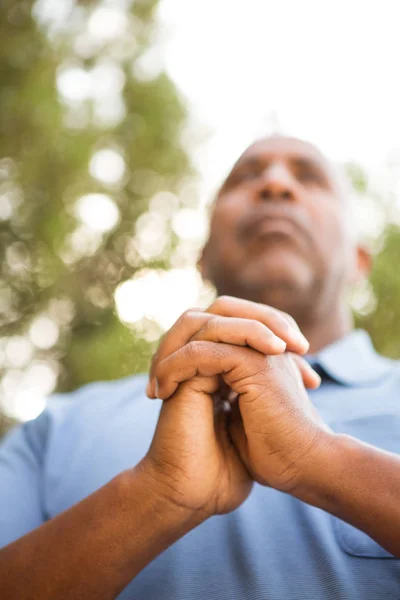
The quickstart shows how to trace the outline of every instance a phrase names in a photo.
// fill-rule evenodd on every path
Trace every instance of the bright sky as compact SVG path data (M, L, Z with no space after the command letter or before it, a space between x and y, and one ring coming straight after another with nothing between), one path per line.
M213 189L247 143L256 136L269 131L276 118L283 131L312 140L335 160L353 159L366 165L379 165L386 161L392 149L400 147L400 96L399 73L400 40L399 36L400 4L397 0L366 2L362 0L338 0L331 2L316 0L202 0L197 2L185 0L161 0L159 11L165 43L165 58L167 70L189 101L192 115L212 132L209 138L195 157L206 191Z

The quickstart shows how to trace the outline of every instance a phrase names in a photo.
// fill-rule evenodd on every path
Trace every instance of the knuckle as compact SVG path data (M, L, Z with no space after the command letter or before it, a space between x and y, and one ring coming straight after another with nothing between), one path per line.
M163 361L155 366L154 370L152 375L159 385L163 383L165 376L165 371L163 363Z
M209 335L213 336L217 327L221 319L217 316L212 316L211 318L206 321L200 331L207 336Z
M158 349L153 355L151 359L150 366L150 373L153 374L157 366L160 361L160 354Z
M153 374L153 378L160 388L167 382L173 378L176 371L179 367L179 361L175 358L166 357L158 363Z
M297 323L293 317L289 314L283 311L278 311L280 310L276 311L280 314L280 316L284 318L289 324L297 329L298 327Z
M225 308L230 305L231 301L230 297L226 295L221 295L223 296L220 296L211 304L210 309L217 311L217 312L224 309Z
M255 320L249 320L249 328L256 334L265 336L271 334L270 330L263 324L259 321Z
M194 309L189 309L185 311L184 311L179 318L178 321L180 325L186 325L192 320L194 311L192 310Z
M192 341L190 342L184 346L183 351L183 359L192 362L196 360L201 354L202 352L203 342L197 341Z
M215 344L213 344L208 341L190 341L183 349L182 360L196 366L198 366L206 356L215 355Z

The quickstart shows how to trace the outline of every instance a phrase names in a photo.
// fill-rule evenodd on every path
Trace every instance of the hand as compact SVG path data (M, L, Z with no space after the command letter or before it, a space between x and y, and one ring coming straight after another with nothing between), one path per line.
M293 495L301 496L307 487L309 477L313 474L312 467L314 459L331 443L333 433L324 422L309 398L305 387L316 388L320 384L319 377L302 358L290 353L286 353L281 356L266 357L263 371L252 376L250 381L236 382L236 389L240 388L238 401L232 405L232 414L230 424L230 436L239 452L242 460L255 481Z
M204 519L215 514L227 513L238 507L249 495L253 482L229 437L227 429L227 415L220 407L213 404L212 396L219 387L218 376L208 377L195 376L181 385L168 401L162 405L156 429L151 446L144 460L147 467L151 471L158 490L172 505L187 509L189 513L202 514Z
M216 342L223 341L234 344L248 346L271 355L282 353L286 350L303 354L309 349L309 343L303 335L294 319L286 313L272 307L241 299L225 296L221 296L214 301L206 311L197 308L186 311L163 338L152 360L146 392L150 398L157 398L155 372L159 363L170 354L194 339L196 334L200 334L202 340L207 340ZM229 323L223 317L230 317Z
M196 510L201 510L207 515L231 511L241 504L250 493L252 482L229 435L228 426L230 416L224 409L224 404L212 402L217 396L221 397L221 391L226 393L229 389L221 385L221 379L217 374L213 376L196 376L194 372L192 377L181 385L168 402L163 404L152 444L145 461L155 474L157 482L162 484L166 493L174 503ZM160 363L169 355L183 346L200 331L206 339L221 341L225 339L234 343L248 345L263 353L274 354L283 352L287 348L304 353L309 346L291 318L272 308L232 298L219 298L206 312L199 310L187 311L164 337L153 360L148 389L149 396L155 397L155 373ZM235 315L228 319L222 315L228 313ZM255 319L249 318L250 313Z
M235 299L224 298L210 308L211 317L188 340L188 336L179 335L166 340L152 370L149 392L154 384L154 379L158 380L158 395L165 399L172 395L180 382L187 380L197 374L210 377L221 376L230 390L239 396L238 404L233 406L229 424L229 434L253 478L263 484L293 493L301 478L305 466L320 443L326 439L328 431L311 403L305 390L304 383L310 387L317 387L320 379L301 357L288 354L281 356L267 356L259 337L254 333L254 322L251 318L265 319L273 310L268 307ZM247 316L244 322L236 317L212 317L213 314L222 312ZM254 349L237 347L249 345ZM167 351L172 352L165 358Z
M188 381L179 386L167 403L163 403L156 430L150 449L144 460L147 469L151 471L158 487L174 503L192 510L201 511L207 516L231 511L241 504L249 494L253 483L228 433L228 415L221 404L212 401L221 390L221 382L218 373L211 377L193 374ZM282 353L287 347L304 352L308 346L306 341L289 318L275 309L230 298L221 298L215 302L207 313L200 310L187 311L164 337L153 360L148 389L148 396L155 397L155 372L160 361L184 345L201 329L204 335L217 340L219 335L235 343L246 344L266 354ZM237 317L228 321L229 331L226 330L226 318L222 316L226 310ZM248 320L249 306L258 320Z

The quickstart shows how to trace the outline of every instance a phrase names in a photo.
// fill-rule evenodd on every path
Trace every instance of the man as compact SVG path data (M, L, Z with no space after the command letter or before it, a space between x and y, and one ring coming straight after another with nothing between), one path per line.
M212 215L211 232L199 263L203 275L215 283L219 298L206 310L188 310L164 337L153 360L150 378L136 377L117 382L90 385L66 398L54 398L41 416L9 434L0 452L0 577L3 599L148 599L195 600L205 598L226 599L399 599L400 593L400 380L397 363L376 355L365 332L352 330L351 312L344 299L347 287L368 274L369 256L354 243L350 230L346 188L332 166L314 147L297 139L274 137L256 142L242 154L219 192Z

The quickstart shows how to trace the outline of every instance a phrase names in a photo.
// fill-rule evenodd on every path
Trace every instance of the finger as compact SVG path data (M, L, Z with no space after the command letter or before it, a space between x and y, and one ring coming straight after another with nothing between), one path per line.
M296 354L292 354L291 356L299 368L305 387L311 389L315 389L319 387L321 383L321 378L309 364L306 360Z
M267 327L258 321L252 319L248 319L216 316L212 316L203 326L191 339L193 341L209 341L230 344L240 346L249 346L262 354L271 355L281 354L286 348L286 343L278 337Z
M212 455L218 451L218 442L215 430L215 414L213 401L210 396L212 392L218 385L218 378L204 378L198 377L186 382L181 385L170 401L162 403L155 434L152 443L153 447L158 444L158 452L162 455L165 451L164 446L166 442L186 452L201 453L201 461L208 452Z
M249 382L254 378L259 379L260 374L271 369L271 360L285 358L286 354L268 357L250 348L240 347L228 344L205 341L191 341L167 357L157 365L155 374L156 382L156 394L158 398L167 399L174 393L180 383L198 375L208 377L216 375L221 375L234 392L242 393L243 388L243 379ZM299 374L304 374L305 380L313 388L318 386L319 376L306 364L299 364ZM270 359L269 364L266 358Z
M206 312L223 316L250 319L260 321L287 344L287 350L301 354L307 353L310 344L300 331L294 319L285 313L272 307L254 302L237 298L226 296L221 296L213 302Z
M247 363L246 373L242 368L243 378L249 370L247 361L253 357L252 369L258 371L265 366L265 356L249 348L241 348L227 344L204 341L193 341L180 348L158 363L155 374L156 380L156 393L157 397L165 400L173 394L180 383L198 375L208 377L231 372Z
M184 383L181 387L185 388L186 392L203 393L210 395L214 395L218 391L220 384L218 375L210 377L195 377Z
M222 296L216 300L206 312L199 309L193 309L185 312L163 338L152 360L146 392L150 398L156 398L155 389L154 372L158 363L171 353L188 342L192 337L209 319L210 314L219 314L234 317L236 312L238 317L251 319L251 315L255 314L256 318L251 320L258 320L267 327L271 324L270 329L288 344L287 349L294 352L303 353L308 350L308 342L300 332L294 319L282 311L260 304L235 298ZM269 351L272 355L277 352L269 346Z
M191 338L212 316L199 309L189 310L182 314L169 331L164 336L160 343L157 351L152 358L149 376L149 381L146 388L146 393L149 398L156 398L155 389L155 381L154 374L158 364L166 357L185 345Z

